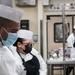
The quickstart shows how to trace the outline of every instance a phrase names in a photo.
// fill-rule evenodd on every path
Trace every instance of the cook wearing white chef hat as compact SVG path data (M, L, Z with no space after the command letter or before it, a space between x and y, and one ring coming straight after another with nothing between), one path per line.
M70 52L71 58L75 58L75 24L73 27L72 33L68 36L67 41L67 47L69 48ZM68 67L67 66L66 75L70 75L71 71L75 68L72 66Z
M0 3L0 60L1 58L0 63L0 75L18 75L16 71L17 67L16 68L16 63L15 58L13 54L8 47L14 43L16 41L17 37L17 32L20 28L20 21L22 17L22 12L18 10L12 8L8 6L2 5Z
M41 56L37 51L37 50L34 49L32 44L33 38L33 32L29 30L25 30L21 29L17 32L18 38L14 45L15 46L17 47L17 50L21 58L23 58L22 61L24 59L23 63L25 60L26 63L24 64L26 65L27 62L28 63L27 66L29 63L29 61L31 65L28 65L31 67L25 66L27 72L26 71L27 74L25 75L31 75L29 74L34 75L32 74L38 75L46 75L47 69L46 64ZM34 70L31 66L32 64L35 68ZM36 58L33 57L33 55L36 57ZM36 59L38 61L33 60ZM34 63L31 62L34 61ZM34 64L35 62L35 66ZM37 64L39 65L36 65ZM35 74L35 73L36 73L37 74ZM21 73L21 75L22 75L22 74ZM23 75L24 75L24 74L23 73Z
M26 45L22 48L25 49L26 47L26 50L23 50L22 51L23 54L24 52L25 51L25 53L29 53L32 49L32 44L33 46L32 42L33 38L33 32L32 31L20 29L17 33L18 38L14 45L15 46L17 46L17 42L20 46L22 44ZM29 47L31 48L28 48Z
M12 8L8 6L2 5L0 3L0 41L1 41L3 45L8 46L12 45L16 40L17 38L16 32L20 29L20 23L22 16L22 12L18 10ZM12 39L12 40L11 41L11 39Z

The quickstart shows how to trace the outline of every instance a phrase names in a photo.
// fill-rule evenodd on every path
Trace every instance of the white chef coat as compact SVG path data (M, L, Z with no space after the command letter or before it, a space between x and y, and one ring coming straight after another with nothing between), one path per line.
M73 46L75 39L73 32L72 35L71 33L67 39L67 45L68 47L72 47L73 49Z
M40 65L39 73L41 73L38 75L47 75L47 67L45 62L39 53L33 48L31 52L31 53L37 57L39 61ZM29 53L25 55L20 53L22 57L22 59L23 57L25 61L31 60L33 56Z
M73 45L75 41L75 36L72 32L67 39L67 47L72 47L70 49L70 53L71 57L70 55L71 58L75 58L75 47L74 49Z
M2 45L0 41L0 75L17 75L16 71L15 70L16 66L15 59L12 53L7 47Z
M9 48L13 54L15 58L16 66L16 71L18 75L20 75L20 73L24 71L24 66L22 65L22 61L16 50L16 47L15 47L11 45Z

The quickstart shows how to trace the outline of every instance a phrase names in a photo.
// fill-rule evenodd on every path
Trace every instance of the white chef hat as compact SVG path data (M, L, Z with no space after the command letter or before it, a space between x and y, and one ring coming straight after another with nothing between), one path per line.
M75 24L73 28L74 30L75 28Z
M19 39L20 38L25 38L26 39L33 40L33 32L32 31L20 29L17 33Z
M22 16L23 13L20 11L15 9L8 6L7 6L0 4L0 17L1 17L14 21L18 23L20 23Z

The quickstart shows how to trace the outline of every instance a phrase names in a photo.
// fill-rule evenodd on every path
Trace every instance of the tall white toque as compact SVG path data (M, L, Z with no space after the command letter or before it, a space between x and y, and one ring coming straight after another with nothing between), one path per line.
M32 31L20 29L17 33L18 37L18 38L22 38L26 39L33 40L33 32Z
M23 13L23 12L13 8L5 5L0 4L0 17L1 17L14 21L18 23L20 23Z

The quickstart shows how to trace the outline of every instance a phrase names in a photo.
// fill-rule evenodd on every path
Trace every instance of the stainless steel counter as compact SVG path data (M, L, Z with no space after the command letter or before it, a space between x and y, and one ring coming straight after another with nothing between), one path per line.
M48 71L48 75L55 75L53 73L54 67L59 67L61 66L62 67L63 71L63 75L66 75L66 67L69 66L73 66L74 68L75 64L75 59L66 59L64 62L63 59L51 59L53 60L48 59L46 63L47 63ZM74 75L75 75L74 71L73 74ZM60 69L61 69L61 68L60 68Z

